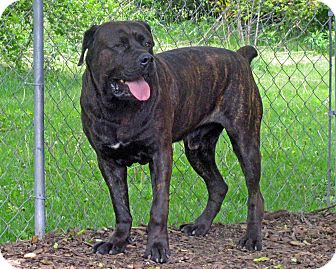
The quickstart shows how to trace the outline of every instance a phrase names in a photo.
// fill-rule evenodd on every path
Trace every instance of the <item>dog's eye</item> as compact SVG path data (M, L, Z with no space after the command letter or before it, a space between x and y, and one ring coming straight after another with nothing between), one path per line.
M144 45L146 46L144 47L151 47L152 43L151 45L151 42L147 41L147 43L146 41Z
M115 48L125 48L126 49L130 46L126 43L118 43L113 46Z

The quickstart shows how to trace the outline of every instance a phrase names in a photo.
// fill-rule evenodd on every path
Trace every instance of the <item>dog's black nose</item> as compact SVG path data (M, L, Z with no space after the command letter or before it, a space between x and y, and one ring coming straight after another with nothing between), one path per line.
M148 53L143 53L145 54L140 55L139 60L139 62L142 67L146 67L149 63L153 62L153 58L154 59L152 55Z

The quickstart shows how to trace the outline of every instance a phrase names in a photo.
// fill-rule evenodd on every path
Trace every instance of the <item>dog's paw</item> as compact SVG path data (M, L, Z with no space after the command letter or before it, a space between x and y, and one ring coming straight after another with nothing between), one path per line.
M180 226L180 231L185 234L190 235L201 236L205 236L208 232L210 228L210 225L202 224L191 223L189 224L184 224Z
M93 251L95 253L104 255L107 254L112 254L112 255L125 252L127 242L120 242L116 243L110 242L106 242L102 241L104 242L100 242L95 245L94 244Z
M169 243L165 240L159 240L161 241L156 241L152 243L150 242L148 242L144 256L144 258L150 259L155 262L158 263L166 263L168 260L170 256L170 252L168 244Z
M262 250L262 241L260 236L252 236L244 235L238 242L237 247L242 249L244 248L250 251L254 251L255 250L259 251Z

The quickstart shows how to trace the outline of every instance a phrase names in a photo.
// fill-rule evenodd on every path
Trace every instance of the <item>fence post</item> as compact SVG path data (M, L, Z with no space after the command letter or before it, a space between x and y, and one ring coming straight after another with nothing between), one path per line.
M327 181L327 189L326 198L327 206L330 206L330 197L331 177L331 151L332 141L331 143L332 137L332 117L334 116L334 112L332 109L332 29L331 22L332 15L333 15L331 10L329 10L328 14L328 18L329 40L329 89L328 110L328 160Z
M334 95L335 93L334 105L336 108L336 14L333 14L334 22ZM334 195L333 204L336 204L336 176L334 173ZM335 170L336 168L336 152L335 153L335 157L334 155L335 161L334 159ZM336 116L335 118L335 134L336 132ZM336 148L335 146L335 152L336 150ZM332 73L332 70L331 71ZM335 143L336 145L336 142Z
M33 6L34 16L34 183L35 205L35 214L34 218L35 222L35 233L40 239L44 237L45 231L45 189L44 166L44 54L43 50L44 46L43 27L43 0L34 0Z

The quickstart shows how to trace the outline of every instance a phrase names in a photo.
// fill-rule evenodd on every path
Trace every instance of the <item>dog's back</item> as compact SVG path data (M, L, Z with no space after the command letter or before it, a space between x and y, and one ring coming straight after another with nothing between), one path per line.
M165 90L170 91L174 105L174 130L181 130L175 134L174 140L178 140L186 134L189 129L193 129L210 120L216 122L223 121L223 111L225 115L226 107L231 108L230 103L234 102L238 105L244 106L244 102L247 100L246 95L254 94L260 99L259 93L253 78L250 66L252 59L257 56L256 50L250 46L246 46L239 49L237 52L221 48L209 47L196 47L180 48L157 54L156 57L158 65L164 65L164 68L158 68L160 85L166 85ZM171 76L167 77L160 74L160 70L165 70L169 69Z

